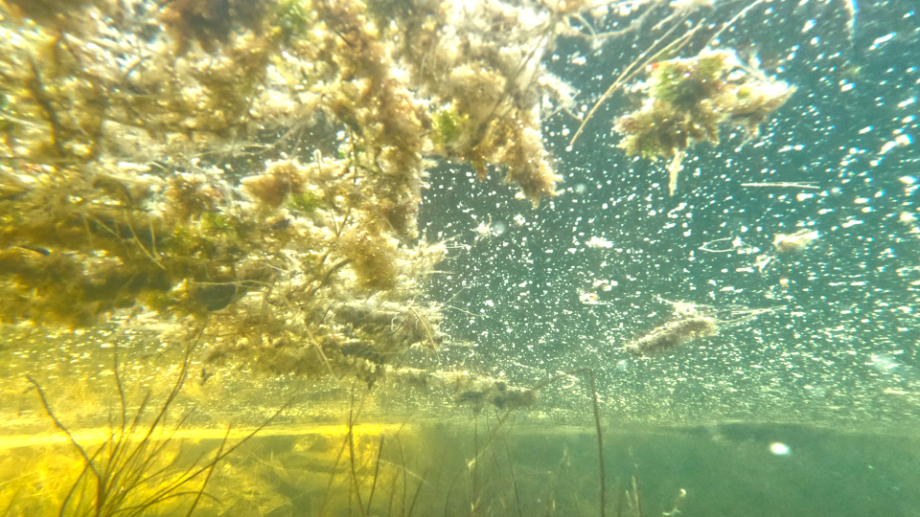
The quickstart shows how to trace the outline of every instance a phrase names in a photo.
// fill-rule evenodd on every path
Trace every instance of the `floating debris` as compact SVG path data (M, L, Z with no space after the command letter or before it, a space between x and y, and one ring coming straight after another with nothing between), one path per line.
M760 250L752 246L745 244L740 237L728 237L706 242L697 249L705 252L714 253L727 253L734 252L738 254L748 254L756 252Z
M752 188L757 188L761 187L768 188L794 188L816 190L822 188L812 182L763 182L761 183L741 183L741 187Z
M819 238L819 232L815 230L809 230L805 229L791 234L777 234L774 238L773 242L776 253L785 253L802 250L809 246L813 242Z
M776 260L779 255L802 251L809 246L820 237L819 231L814 230L804 229L791 234L776 234L773 243L774 251L759 255L756 259L755 264L760 272L764 271Z
M679 301L670 301L662 299L660 301L669 304L673 307L675 318L656 328L644 336L627 344L624 348L633 355L640 356L660 355L675 349L693 340L714 336L721 328L729 328L749 321L763 314L786 308L784 306L761 309L753 309L735 305L716 307Z
M675 194L682 160L690 146L698 142L719 143L719 129L724 123L741 126L751 138L759 136L759 127L769 114L782 106L795 90L793 85L767 76L754 62L749 64L742 62L734 51L705 49L696 57L673 59L650 64L646 70L650 80L633 87L646 95L641 108L616 119L614 129L625 137L619 145L630 156L639 156L652 160L669 159L669 194Z
M579 293L579 299L580 303L588 305L606 305L606 303L600 302L599 297L597 293L592 291L593 292L583 292Z
M641 338L626 345L625 350L636 356L659 355L675 349L692 340L715 335L719 328L717 321L707 317L688 317L671 321L655 329Z
M610 241L602 237L592 236L585 244L588 248L609 249L613 247L613 242Z
M476 390L463 391L457 395L457 404L471 404L480 407L488 403L500 409L514 409L534 406L539 398L539 391L532 389L526 389L509 387L506 383L498 381Z

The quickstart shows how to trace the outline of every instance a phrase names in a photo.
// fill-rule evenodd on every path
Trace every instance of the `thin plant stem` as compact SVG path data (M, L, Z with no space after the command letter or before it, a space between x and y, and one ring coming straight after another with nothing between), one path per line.
M758 5L764 2L764 0L756 0L736 14L736 15L722 26L709 40L704 47L708 47L726 30L734 25L734 23L747 14L751 10Z
M595 420L598 449L599 476L600 492L600 517L605 517L605 500L606 492L604 456L602 430L599 416L598 397L596 387L595 375L594 370L587 370L592 394L593 411Z
M518 517L522 517L521 502L515 474L513 461L506 440L505 443L505 450L508 462L512 485L513 492L515 497L517 512Z
M379 474L379 469L381 457L385 440L385 435L382 434L378 448L378 452L373 476L372 484L370 492L368 499L366 514L370 514L373 499L377 483Z
M208 468L205 478L195 498L186 515L186 517L190 517L200 500L204 490L210 479L217 464L217 461L211 463L210 468ZM231 427L229 425L215 457L220 458L229 437Z
M426 481L428 471L430 466L425 469L422 475L422 477L418 484L416 489L408 512L406 517L411 517L413 513L415 507L422 487Z

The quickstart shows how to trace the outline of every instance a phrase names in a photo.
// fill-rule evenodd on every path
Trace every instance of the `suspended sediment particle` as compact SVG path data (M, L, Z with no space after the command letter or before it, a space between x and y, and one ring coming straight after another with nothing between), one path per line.
M777 234L774 238L774 247L777 253L784 253L802 250L806 248L819 238L819 232L814 230L805 229L791 234Z
M648 334L626 345L625 349L632 354L638 356L645 356L662 354L677 348L690 341L698 338L711 336L716 334L718 330L717 321L711 318L701 317L690 317L675 320L667 323L655 329Z

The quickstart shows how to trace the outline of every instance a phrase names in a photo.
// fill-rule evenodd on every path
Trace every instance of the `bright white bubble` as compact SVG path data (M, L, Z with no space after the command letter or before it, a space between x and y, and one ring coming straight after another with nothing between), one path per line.
M770 450L773 454L778 455L786 455L790 454L791 450L786 444L779 442L775 442L770 444Z

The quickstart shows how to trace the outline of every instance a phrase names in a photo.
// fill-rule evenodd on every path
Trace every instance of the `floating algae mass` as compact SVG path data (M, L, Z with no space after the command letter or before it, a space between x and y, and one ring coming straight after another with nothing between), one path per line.
M0 0L0 516L243 515L303 516L519 515L908 515L920 496L915 468L920 389L916 318L920 247L914 146L917 24L911 0L764 1L564 0ZM659 185L658 161L667 164L669 186Z
M734 51L705 49L693 58L677 58L648 64L649 81L636 87L646 95L640 109L622 116L615 123L615 130L625 136L620 145L629 156L639 156L650 159L667 158L671 160L669 166L669 194L676 193L679 170L687 149L697 142L719 143L720 127L727 124L739 125L751 139L760 135L760 126L770 113L781 107L796 89L788 83L769 77L758 67L758 62L742 63Z
M786 307L779 307L759 309L752 309L737 306L715 307L682 302L667 302L673 307L674 315L667 321L641 337L629 342L625 346L625 350L635 356L640 357L669 353L686 344L700 339L715 336L720 330L729 328L750 322L761 315L784 309Z
M656 328L648 334L627 345L626 350L637 356L666 353L688 342L699 338L713 336L718 332L718 325L715 320L705 317L682 317Z

